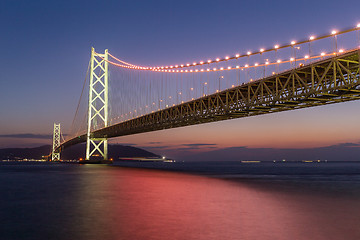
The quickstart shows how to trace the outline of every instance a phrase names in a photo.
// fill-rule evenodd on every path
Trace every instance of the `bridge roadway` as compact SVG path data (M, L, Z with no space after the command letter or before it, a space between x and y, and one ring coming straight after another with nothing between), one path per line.
M152 113L110 126L96 130L92 133L94 138L109 138L147 132L205 123L278 112L323 105L360 99L359 58L360 52L359 48L342 54L305 65L301 67L291 69L262 79L237 86L233 88L209 95ZM70 139L62 143L60 147L63 148L86 141L86 134Z

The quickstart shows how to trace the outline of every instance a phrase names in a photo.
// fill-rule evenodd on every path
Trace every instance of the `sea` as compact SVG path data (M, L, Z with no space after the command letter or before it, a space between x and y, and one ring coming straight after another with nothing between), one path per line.
M85 165L65 163L31 162L0 162L0 240L73 240L208 240L236 239L251 240L360 240L360 163L354 162L288 162L246 163L226 161L217 162L167 163L134 163L120 162L113 165Z

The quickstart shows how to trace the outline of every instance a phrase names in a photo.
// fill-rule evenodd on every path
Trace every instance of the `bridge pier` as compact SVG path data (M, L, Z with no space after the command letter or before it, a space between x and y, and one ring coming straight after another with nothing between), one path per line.
M114 162L111 160L101 160L92 159L88 160L81 160L80 159L79 164L111 164Z

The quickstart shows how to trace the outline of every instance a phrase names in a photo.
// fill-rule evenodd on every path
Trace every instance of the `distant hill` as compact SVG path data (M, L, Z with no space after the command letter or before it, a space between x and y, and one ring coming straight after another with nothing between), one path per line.
M189 156L184 160L189 161L231 161L250 160L273 161L273 160L280 161L284 159L288 161L318 160L339 161L360 161L360 143L343 143L324 147L306 148L299 149L293 148L259 148L237 147L226 148L200 153Z
M7 159L13 160L26 158L29 159L41 159L43 155L48 155L51 149L51 145L45 145L40 147L30 148L10 148L0 149L0 160ZM142 149L130 146L126 146L114 144L108 144L108 152L109 158L117 159L120 157L159 157L158 155ZM86 144L79 144L65 149L61 154L61 159L67 160L74 159L84 158L85 156Z

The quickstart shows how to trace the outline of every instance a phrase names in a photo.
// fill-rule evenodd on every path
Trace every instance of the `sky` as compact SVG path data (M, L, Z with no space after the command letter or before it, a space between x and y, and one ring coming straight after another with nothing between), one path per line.
M0 5L0 44L1 48L0 69L0 148L9 147L30 147L50 143L54 122L61 123L62 131L66 134L72 122L86 72L92 46L100 53L107 49L114 55L137 65L165 65L231 55L242 49L255 49L270 46L277 42L283 43L295 39L302 39L313 34L327 34L333 29L344 29L355 26L360 20L358 10L360 6L359 1L266 1L170 1L25 1L1 0ZM360 117L360 101L337 104L206 124L116 138L110 142L142 147L156 153L173 157L218 149L237 147L260 148L308 148L360 142L360 131L358 124Z

